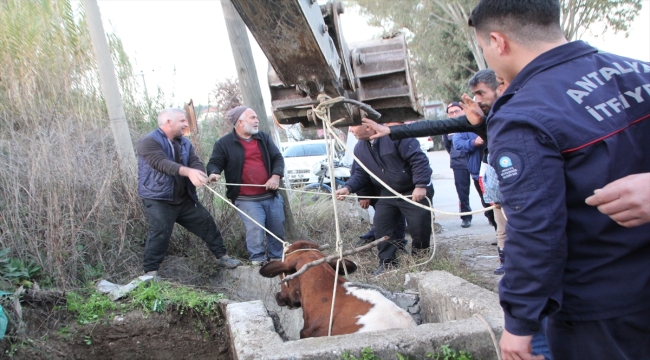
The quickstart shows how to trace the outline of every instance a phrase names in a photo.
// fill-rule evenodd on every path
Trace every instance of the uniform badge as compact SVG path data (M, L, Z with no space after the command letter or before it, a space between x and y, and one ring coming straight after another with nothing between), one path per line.
M498 154L496 158L497 162L497 167L495 168L500 182L505 183L512 183L516 181L521 174L523 166L520 156L512 152L505 151Z

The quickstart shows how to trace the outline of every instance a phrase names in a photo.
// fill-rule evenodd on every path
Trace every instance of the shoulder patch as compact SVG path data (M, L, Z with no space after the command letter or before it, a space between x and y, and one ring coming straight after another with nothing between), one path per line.
M523 163L520 156L513 152L509 151L499 152L495 158L497 163L495 169L498 177L501 182L510 184L516 181L520 176L523 169Z

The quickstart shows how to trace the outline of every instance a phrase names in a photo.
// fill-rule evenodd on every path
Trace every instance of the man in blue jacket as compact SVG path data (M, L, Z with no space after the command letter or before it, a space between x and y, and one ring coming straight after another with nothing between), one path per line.
M499 284L500 301L504 311L505 327L500 343L504 359L530 359L530 336L539 329L541 318L548 316L548 340L554 359L646 359L650 353L650 237L650 224L629 228L620 225L585 202L586 198L612 181L650 170L650 142L646 139L650 131L650 64L610 54L603 53L581 41L567 42L560 26L560 6L558 0L482 0L473 11L469 22L475 29L478 42L490 67L510 85L494 105L486 121L490 142L491 164L497 174L507 221L506 273Z
M412 138L394 141L386 137L374 140L369 139L376 131L365 125L349 127L355 137L359 140L354 149L354 154L372 173L397 192L403 195L412 195L412 200L430 207L428 199L432 199L434 191L431 179L432 171L426 154L420 149L418 140ZM382 198L376 203L374 221L377 238L394 235L397 220L402 214L406 218L412 240L412 252L416 254L429 248L431 232L431 212L397 198ZM354 193L371 185L381 188L380 196L395 196L372 177L360 166L342 188L336 191L340 201L344 199L344 195ZM378 245L379 266L373 275L378 275L386 271L389 267L397 265L396 256L396 249L401 246L401 239L392 239Z
M473 132L463 132L454 134L453 145L456 150L467 154L468 159L467 164L468 171L470 174L475 188L480 198L483 207L486 208L491 206L483 200L483 195L480 183L479 182L479 175L482 158L484 154L485 146L484 140ZM484 213L490 225L495 227L496 231L496 223L494 219L494 214L493 210L489 210Z
M454 148L453 143L454 132L447 134L443 134L443 140L445 148L450 157L450 167L453 171L455 188L459 199L459 209L461 213L472 211L469 199L471 176L468 170L467 163L468 159L467 154ZM447 117L459 116L464 114L460 103L456 102L452 102L447 105ZM461 215L461 227L466 228L471 227L472 215Z
M138 194L142 199L144 210L148 218L150 227L145 245L143 267L146 274L156 276L157 271L167 252L174 223L178 223L205 241L209 248L216 258L216 264L220 267L233 268L241 265L239 261L228 256L220 233L211 214L202 205L197 199L196 188L207 184L207 178L203 164L198 157L190 141L182 136L188 125L185 112L177 108L169 108L160 112L158 116L159 128L144 136L137 144L138 160Z

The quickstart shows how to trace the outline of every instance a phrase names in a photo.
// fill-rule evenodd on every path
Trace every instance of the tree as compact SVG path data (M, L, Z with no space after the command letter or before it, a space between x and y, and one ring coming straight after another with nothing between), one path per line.
M447 102L457 100L462 93L467 91L467 82L474 72L486 66L473 36L473 31L467 27L467 16L475 4L474 0L443 1L433 0L405 0L399 1L367 0L354 0L349 2L359 5L362 13L370 16L370 24L381 27L388 33L402 31L406 33L413 71L418 90L424 97L442 100Z
M561 3L562 14L561 25L566 37L569 41L580 39L588 30L595 36L601 35L611 30L614 34L623 31L628 35L628 26L640 12L642 0L562 0Z
M243 96L237 79L231 78L227 78L221 81L217 81L214 88L211 93L214 96L216 103L214 104L217 108L219 112L221 120L219 123L219 135L224 134L232 130L232 124L227 123L226 119L226 115L229 110L234 108L243 104Z
M388 33L404 31L407 35L414 73L419 90L425 98L429 97L447 102L457 100L460 94L467 91L467 81L476 71L487 67L472 30L467 24L468 17L478 0L405 0L395 1L373 0L350 0L349 3L358 5L363 13L370 16L370 24L382 27ZM641 10L641 0L561 0L562 17L561 25L568 40L579 39L589 29L595 36L609 31L616 32L629 30L627 26Z

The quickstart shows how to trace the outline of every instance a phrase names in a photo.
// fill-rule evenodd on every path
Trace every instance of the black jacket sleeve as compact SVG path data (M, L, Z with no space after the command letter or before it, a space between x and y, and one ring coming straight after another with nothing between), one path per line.
M211 156L207 165L207 175L215 174L219 174L223 171L227 164L228 158L222 143L223 139L219 139L213 146L213 150Z
M458 132L473 132L482 137L487 143L487 128L484 122L479 125L472 125L464 115L456 118L441 120L424 120L405 125L397 125L390 128L391 132L389 136L393 140L397 140L405 138L440 135Z
M269 135L263 134L265 137L265 141L267 149L271 163L270 166L270 175L278 175L281 179L284 175L284 159L281 152L274 143Z

